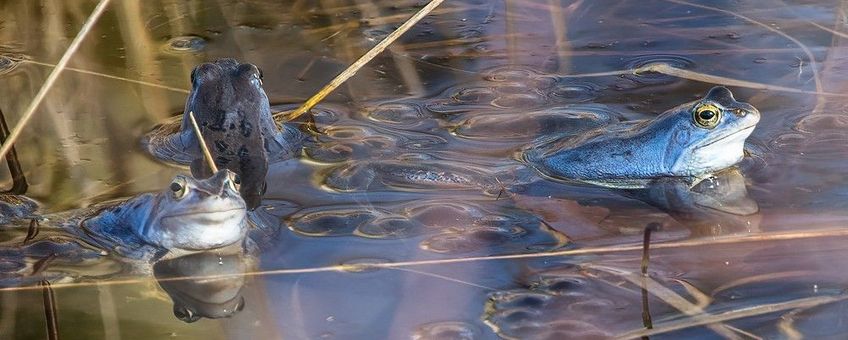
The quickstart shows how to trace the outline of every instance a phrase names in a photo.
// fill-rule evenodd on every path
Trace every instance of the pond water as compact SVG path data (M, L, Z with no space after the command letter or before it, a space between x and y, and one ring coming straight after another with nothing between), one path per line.
M459 339L523 338L844 338L848 332L848 274L846 157L848 153L848 40L847 7L840 2L759 0L750 2L620 1L447 1L312 111L311 118L291 122L310 135L299 158L271 164L265 200L251 217L259 227L250 235L255 245L247 254L212 254L149 265L104 252L42 222L44 228L28 246L21 246L28 223L0 226L0 339L46 338L45 308L53 311L60 339L126 338ZM265 88L275 111L293 109L423 6L424 1L220 1L114 1L94 27L15 145L29 185L26 195L40 201L42 214L70 212L101 202L165 188L175 174L189 171L153 159L139 144L145 133L183 111L193 65L227 56L258 65L263 70ZM702 96L714 85L727 85L738 99L756 106L763 116L746 145L746 158L737 166L691 188L671 180L643 190L614 190L541 178L515 159L520 147L544 135L576 135L618 122L650 118L670 108ZM90 13L96 1L3 2L0 17L0 109L13 127ZM640 274L642 230L655 227L647 277ZM681 75L623 72L654 63L673 66ZM647 314L654 329L645 330ZM4 184L12 183L4 168Z

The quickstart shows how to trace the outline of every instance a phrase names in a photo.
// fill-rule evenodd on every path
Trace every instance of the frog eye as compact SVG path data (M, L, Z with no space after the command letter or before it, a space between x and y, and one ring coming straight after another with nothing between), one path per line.
M693 119L697 126L705 128L711 129L718 125L721 118L721 109L714 104L706 103L702 103L695 107L693 111Z
M172 193L174 198L179 200L186 196L187 191L187 181L182 177L177 177L172 182L169 187L169 188Z
M227 181L229 186L235 191L239 191L241 180L240 176L236 173L230 172L229 174L228 181Z
M263 82L261 73L261 72L254 75L257 79L260 85L263 85Z

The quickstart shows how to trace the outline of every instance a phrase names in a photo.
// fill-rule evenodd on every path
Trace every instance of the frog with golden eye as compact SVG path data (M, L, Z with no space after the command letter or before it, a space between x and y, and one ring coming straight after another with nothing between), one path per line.
M521 159L540 173L553 179L579 181L612 188L636 188L645 187L658 178L671 177L700 178L738 163L744 156L744 142L754 129L760 118L760 112L750 104L736 101L731 91L724 87L714 87L701 99L677 106L650 120L634 121L590 131L579 137L552 137L540 139L522 151Z
M79 223L89 236L112 249L122 249L133 250L147 245L162 250L184 250L191 251L215 249L234 244L244 239L248 228L246 205L239 193L239 186L236 182L236 174L230 170L222 169L206 180L178 174L166 189L159 192L142 194L124 201L108 202L89 209L93 213Z

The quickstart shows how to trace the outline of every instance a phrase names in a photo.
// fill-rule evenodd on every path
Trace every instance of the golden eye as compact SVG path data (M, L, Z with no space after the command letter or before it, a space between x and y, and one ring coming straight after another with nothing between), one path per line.
M711 129L718 125L721 118L721 114L722 110L714 104L706 103L702 103L693 108L693 119L697 126L709 129Z
M176 177L172 182L169 187L172 193L174 198L178 200L186 196L188 190L187 186L187 181L182 177Z
M239 175L233 172L229 172L228 177L228 185L235 191L239 191L241 180Z

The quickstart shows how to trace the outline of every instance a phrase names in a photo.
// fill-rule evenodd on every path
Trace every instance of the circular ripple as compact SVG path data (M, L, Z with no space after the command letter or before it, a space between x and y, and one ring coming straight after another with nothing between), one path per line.
M594 83L584 82L568 82L555 85L550 91L549 95L551 99L559 100L568 103L580 103L592 101L599 96L600 87Z
M167 41L165 45L165 50L170 52L177 53L195 53L199 52L205 48L206 43L206 39L196 36L178 36L180 37L175 37Z
M686 69L694 68L695 62L683 56L671 54L652 54L635 57L626 61L625 66L628 69L636 69L653 64L665 64L675 68ZM626 75L625 77L639 83L649 85L654 85L675 82L678 78L660 73L652 72L643 72L636 75Z

